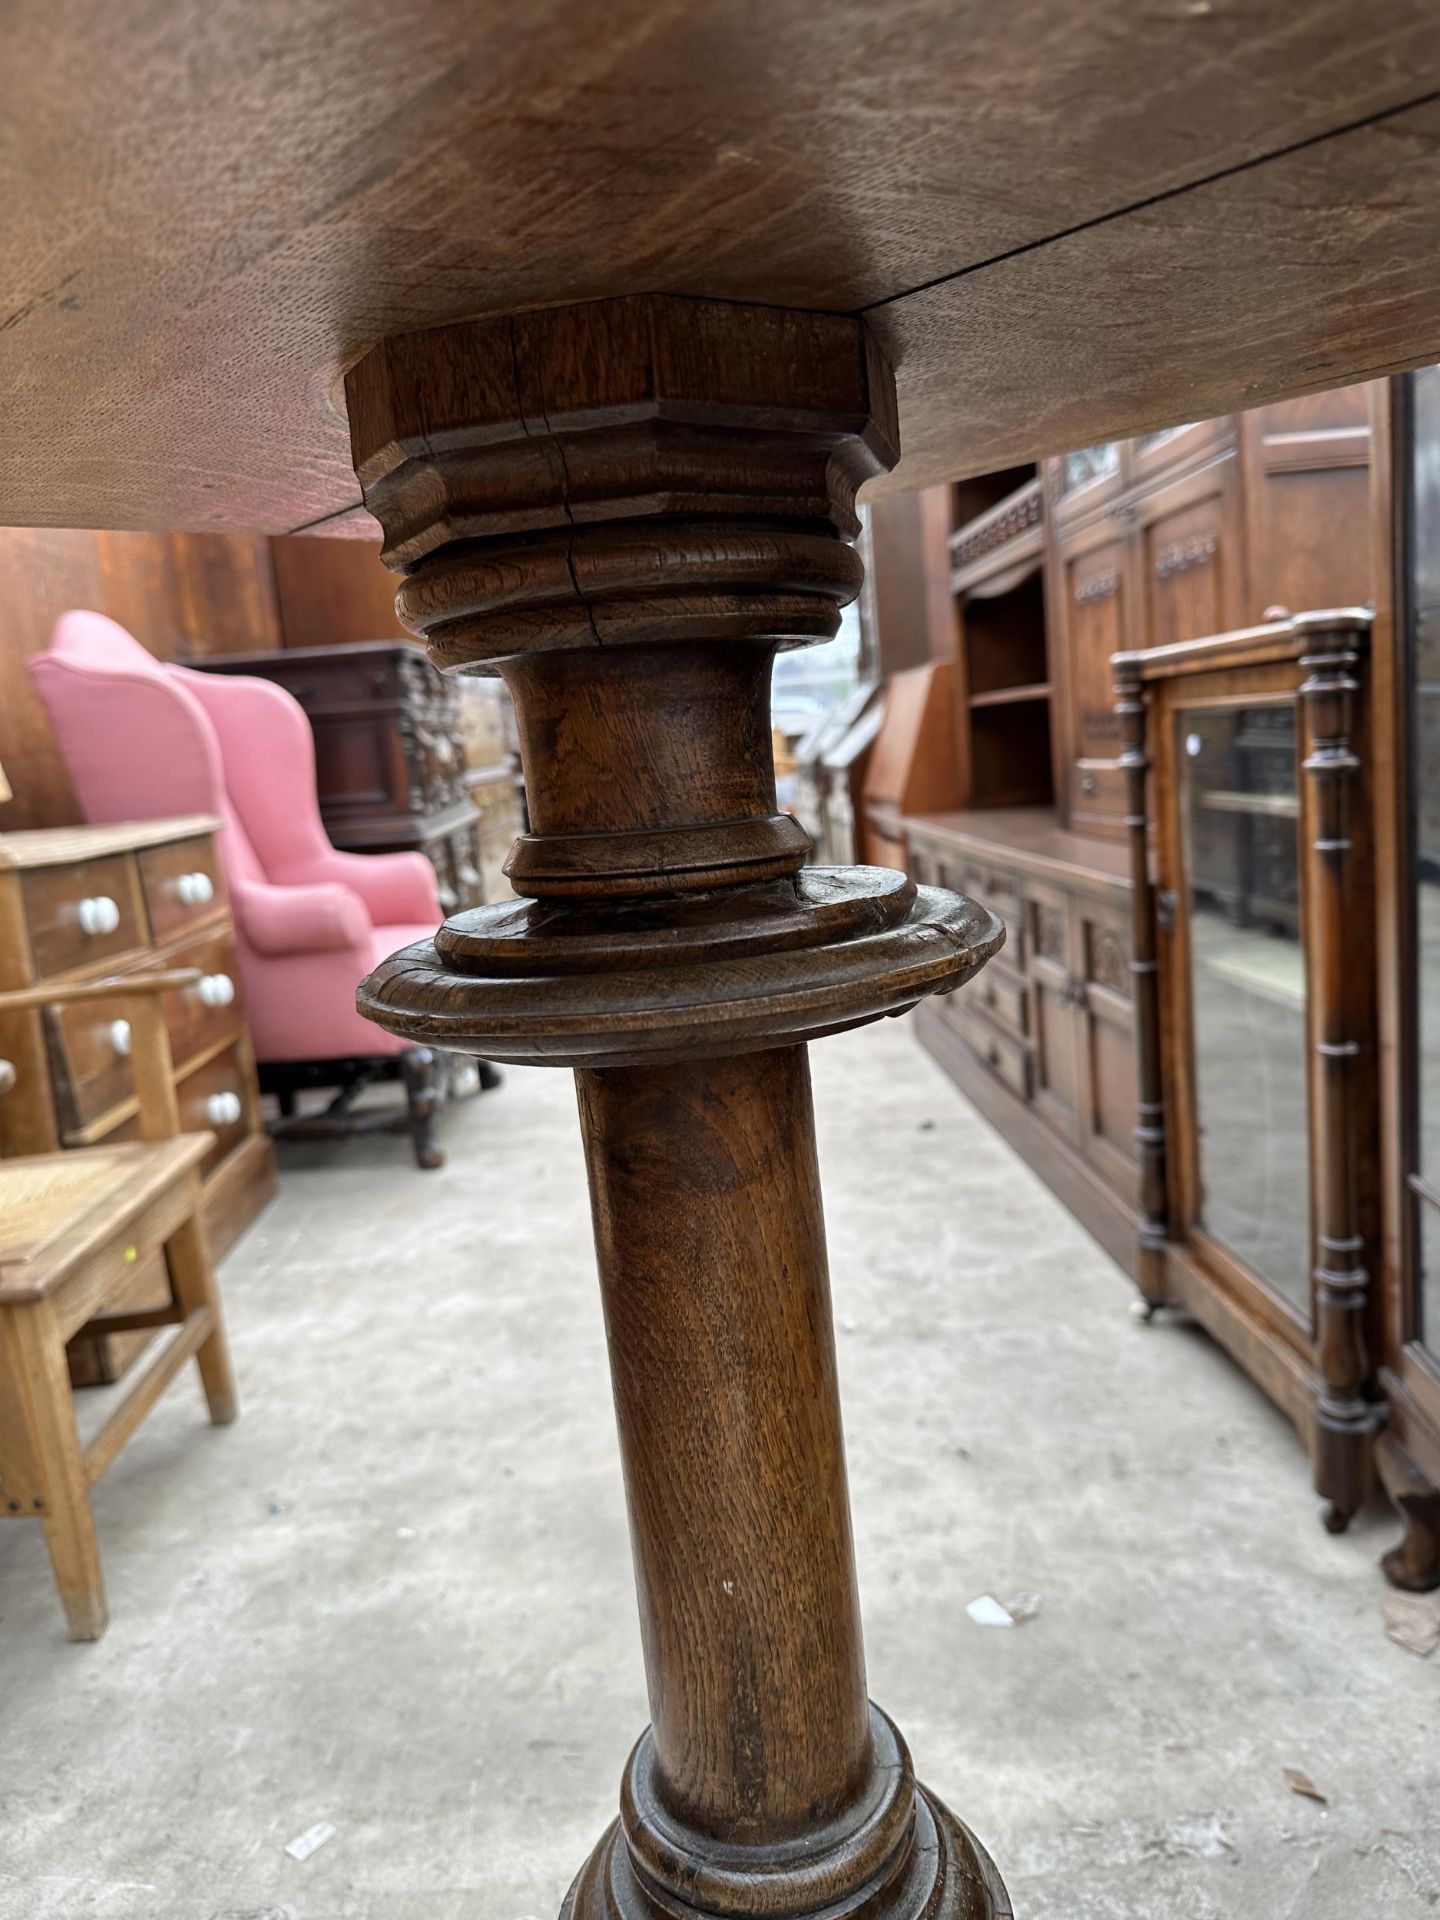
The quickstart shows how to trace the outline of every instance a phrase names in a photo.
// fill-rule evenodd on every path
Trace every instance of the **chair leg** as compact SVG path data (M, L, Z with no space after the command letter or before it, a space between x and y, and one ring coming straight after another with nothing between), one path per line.
M165 1245L175 1298L187 1314L208 1305L213 1319L212 1331L195 1355L212 1425L226 1426L238 1415L238 1396L220 1299L203 1223L198 1212L200 1194L197 1182L195 1197L197 1211L184 1221Z
M445 1155L434 1139L435 1120L443 1101L444 1080L438 1055L430 1047L407 1048L398 1058L405 1087L416 1163L421 1169L433 1169L445 1165Z
M108 1607L91 1506L89 1481L77 1428L63 1342L52 1308L43 1303L14 1310L9 1326L15 1345L16 1377L23 1420L34 1458L37 1485L44 1490L35 1502L72 1641L95 1641L102 1637L108 1624Z

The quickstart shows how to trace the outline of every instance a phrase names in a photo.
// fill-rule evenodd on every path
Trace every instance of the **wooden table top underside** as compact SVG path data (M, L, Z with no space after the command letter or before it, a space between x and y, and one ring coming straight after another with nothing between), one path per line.
M923 484L1440 357L1440 44L1432 1L1175 0L1138 11L1129 0L894 0L705 0L413 0L177 0L164 8L59 0L11 12L0 80L0 153L11 189L0 203L0 523L376 535L358 502L339 390L341 372L380 336L471 316L648 290L865 314L898 369L904 459L882 488Z

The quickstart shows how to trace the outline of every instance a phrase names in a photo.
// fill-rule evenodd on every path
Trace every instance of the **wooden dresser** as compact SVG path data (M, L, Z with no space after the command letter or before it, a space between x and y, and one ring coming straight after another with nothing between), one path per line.
M0 990L174 967L199 967L203 976L195 987L166 996L165 1009L183 1129L213 1131L217 1139L202 1165L206 1219L213 1255L219 1258L267 1202L274 1189L274 1154L260 1121L256 1075L239 987L232 922L215 839L220 822L207 815L118 826L73 827L0 835ZM15 1084L0 1099L0 1155L34 1154L138 1137L138 1108L129 1063L129 1034L121 1006L104 1000L0 1017L0 1056L14 1064ZM78 1383L114 1378L144 1338L122 1334L72 1350L72 1372ZM146 1307L166 1299L166 1279L157 1255L137 1265L126 1304Z
M419 850L435 867L442 907L447 914L484 902L485 893L478 831L482 815L472 796L461 729L460 691L430 665L420 647L401 640L379 640L209 657L190 663L200 670L267 678L285 689L304 707L314 732L319 803L326 832L337 849L362 853Z
M955 780L953 800L904 806L892 836L915 877L972 892L1006 919L1009 945L968 994L923 1006L916 1020L927 1047L1114 1255L1133 1272L1140 1262L1139 1164L1135 1142L1137 1069L1131 975L1126 787L1111 657L1173 646L1306 608L1363 604L1375 590L1370 525L1372 415L1384 388L1351 387L1090 448L960 483L948 491Z

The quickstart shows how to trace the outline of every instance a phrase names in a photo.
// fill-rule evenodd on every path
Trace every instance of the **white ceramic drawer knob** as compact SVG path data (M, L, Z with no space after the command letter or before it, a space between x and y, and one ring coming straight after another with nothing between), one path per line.
M197 991L202 1004L210 1008L222 1008L233 1003L235 996L234 982L225 972L203 975L197 986Z
M8 1093L18 1084L19 1075L13 1062L6 1059L0 1058L0 1095Z
M212 1126L223 1126L235 1124L241 1117L242 1107L239 1096L230 1090L209 1095L205 1104L206 1118Z
M213 882L207 873L198 870L181 874L176 881L177 895L182 904L194 906L207 904L214 896Z
M82 899L77 906L77 918L82 931L87 935L94 936L112 933L119 927L120 913L117 903L109 896L94 896Z
M132 1049L132 1035L130 1023L124 1019L117 1019L109 1024L108 1032L113 1050L119 1057L128 1057Z

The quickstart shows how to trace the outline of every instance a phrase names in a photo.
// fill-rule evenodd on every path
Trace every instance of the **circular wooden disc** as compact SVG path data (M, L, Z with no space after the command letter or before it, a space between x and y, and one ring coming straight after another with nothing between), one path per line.
M726 944L723 919L706 933L692 928L689 948L666 945L666 928L652 927L600 954L567 923L555 953L567 963L537 970L521 949L549 952L545 934L514 931L515 947L492 954L490 972L474 971L480 955L472 951L463 970L431 940L415 944L386 960L359 987L356 1003L367 1018L405 1039L497 1060L596 1067L668 1061L757 1049L804 1040L903 1010L930 993L952 990L976 971L1004 942L1004 925L980 904L936 888L886 885L883 870L869 869L846 895L849 870L829 870L835 891L821 887L820 914L830 913L830 937L803 943L811 915L802 910L766 944L751 918L738 920L734 945ZM496 957L511 962L507 973L493 965Z
M916 888L905 874L888 869L811 867L793 876L726 892L599 908L518 899L472 909L448 919L436 935L435 950L446 963L463 973L513 975L592 972L674 965L818 946L854 938L900 920L913 904Z

